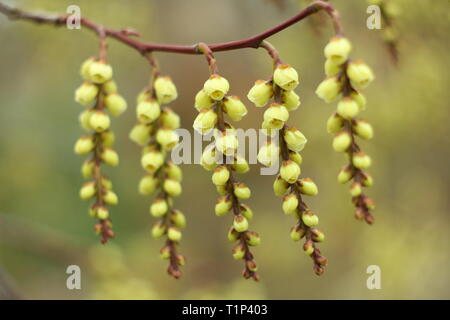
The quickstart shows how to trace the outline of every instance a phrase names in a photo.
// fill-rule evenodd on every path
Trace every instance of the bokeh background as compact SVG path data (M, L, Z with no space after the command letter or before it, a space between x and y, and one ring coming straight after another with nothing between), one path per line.
M232 259L226 235L231 217L215 217L213 210L216 194L208 173L197 165L184 165L184 192L177 204L189 218L180 249L188 258L182 279L176 281L165 274L166 262L158 258L162 240L153 240L148 232L154 220L147 212L151 199L137 194L137 183L142 173L139 161L140 150L127 137L135 119L134 98L148 80L149 70L147 63L138 53L111 39L109 55L120 91L129 102L129 111L113 123L122 165L108 172L120 197L120 204L111 211L117 237L106 246L101 246L92 230L94 221L87 214L88 204L78 199L78 190L83 181L78 171L83 159L73 154L73 143L81 133L77 119L81 108L73 101L73 92L80 83L79 68L82 60L97 53L97 40L91 31L39 26L26 22L10 22L0 15L0 282L9 284L19 297L41 299L116 299L131 298L154 299L412 299L450 299L449 246L449 56L449 1L393 0L398 7L400 63L394 66L382 40L382 31L366 29L366 2L358 0L332 0L341 14L346 33L354 45L352 56L363 59L373 67L378 79L365 91L369 108L361 115L372 122L377 134L372 141L360 144L373 157L375 186L367 191L376 201L376 225L368 226L354 219L348 188L336 183L336 174L345 161L341 155L333 152L324 123L336 106L323 104L313 92L323 77L323 48L333 32L329 21L302 22L270 38L284 59L300 71L302 107L288 120L303 130L309 141L304 151L303 175L312 177L319 186L320 196L306 199L321 218L320 226L328 238L319 246L330 262L322 278L313 274L311 260L302 253L301 245L290 240L288 232L294 220L282 214L280 200L272 194L272 176L260 176L258 165L241 178L252 187L253 195L248 202L256 214L250 225L263 237L262 245L254 249L262 280L258 284L241 278L242 263ZM113 28L133 27L143 32L143 38L154 42L188 44L199 42L213 43L243 38L275 25L297 12L307 1L282 0L276 1L254 0L76 1L76 0L7 1L25 9L62 12L71 4L80 5L82 15ZM263 110L254 108L244 97L256 79L270 77L271 62L263 50L246 49L216 54L222 75L230 80L233 93L247 101L250 114L238 125L244 128L259 128ZM179 88L179 99L171 105L182 117L182 126L191 130L196 111L193 107L193 97L209 74L204 59L199 56L156 53L162 70L173 78ZM65 269L70 264L80 265L82 272L82 290L67 290ZM368 290L366 269L370 264L381 267L381 290Z

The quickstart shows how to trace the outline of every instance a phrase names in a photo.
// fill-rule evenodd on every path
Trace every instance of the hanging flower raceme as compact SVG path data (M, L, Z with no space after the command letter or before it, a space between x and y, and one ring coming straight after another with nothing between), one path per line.
M236 244L231 251L234 258L244 260L245 266L242 274L246 279L251 278L258 281L257 266L250 248L252 246L257 246L260 242L260 236L255 232L249 230L249 222L254 215L250 207L240 202L250 198L251 192L248 186L235 180L234 173L245 173L250 170L248 163L241 155L237 154L238 140L235 129L223 119L225 114L234 121L240 121L247 113L247 108L239 97L227 95L230 87L226 79L217 74L213 74L205 83L203 89L198 92L195 98L195 107L199 112L194 122L193 126L196 131L203 135L214 131L214 143L205 148L201 158L201 165L207 170L213 170L212 181L220 195L216 202L215 211L216 216L223 216L231 211L234 216L232 225L228 232L228 240Z
M79 116L80 124L89 134L78 139L75 145L75 153L82 155L92 155L83 164L81 170L83 177L89 181L84 184L80 191L80 197L84 200L95 198L94 202L90 208L89 212L92 217L99 220L94 229L101 237L101 242L105 243L114 236L109 211L106 205L114 205L118 204L118 198L112 189L112 182L103 174L101 165L117 166L119 162L118 154L112 147L114 140L114 135L110 128L111 121L108 113L118 117L127 109L127 104L123 97L118 94L116 83L112 79L113 72L111 66L103 60L95 58L91 58L82 63L81 72L84 82L75 92L75 100L87 108Z
M267 141L260 149L258 153L258 161L265 166L275 165L281 158L281 167L278 175L273 184L274 193L278 196L283 196L282 210L285 214L294 216L297 222L292 228L290 235L293 241L299 241L304 237L303 251L311 257L314 263L313 268L316 275L321 275L324 271L324 267L327 263L327 259L321 255L320 251L315 244L324 240L324 234L317 227L319 219L317 215L310 210L302 199L302 195L315 196L318 192L316 184L309 178L300 178L302 158L299 152L304 148L307 140L300 130L294 127L289 127L286 123L289 117L289 112L296 110L300 105L300 98L294 91L299 82L297 71L289 65L277 61L272 79L266 81L258 79L248 93L248 98L258 107L263 107L269 104L264 113L264 119L262 126L266 135L273 137L278 134L279 142L271 140Z
M177 99L177 89L170 78L157 75L151 85L143 90L138 96L136 110L138 122L132 129L129 136L131 140L143 147L141 164L146 173L139 182L139 193L143 195L156 195L149 209L151 215L160 220L152 226L151 233L154 238L166 237L166 241L160 252L161 258L169 260L168 273L175 278L179 278L181 274L180 267L185 264L185 257L178 253L178 247L182 237L181 229L185 227L186 223L185 215L180 211L173 208L173 199L181 195L182 189L181 183L182 177L182 172L179 166L170 161L170 151L179 143L179 137L176 131L180 125L180 118L173 110L166 106L160 107Z
M345 37L335 36L326 46L324 52L327 59L325 63L325 72L328 77L319 84L315 94L328 103L338 100L337 111L327 120L327 129L329 133L334 135L332 146L335 151L345 153L350 162L339 171L338 180L342 184L352 181L350 192L354 204L356 208L355 217L360 220L364 220L369 224L375 222L370 210L374 209L374 201L363 193L363 188L372 186L373 180L370 174L365 171L371 166L371 158L361 150L356 141L356 137L367 140L373 138L373 129L368 121L357 117L357 115L366 108L366 100L360 89L366 88L373 80L374 76L371 68L361 61L353 61L348 58L351 50L351 44Z

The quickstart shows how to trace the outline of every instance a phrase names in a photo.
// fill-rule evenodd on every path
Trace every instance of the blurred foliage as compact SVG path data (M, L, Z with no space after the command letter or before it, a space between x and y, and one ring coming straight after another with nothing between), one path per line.
M335 176L345 159L331 150L331 137L326 133L325 122L335 106L323 104L313 93L323 76L323 48L331 34L331 24L325 19L318 35L309 24L302 22L271 38L284 59L300 71L302 106L290 121L307 135L309 142L304 151L303 172L318 183L321 194L307 203L321 216L321 227L328 236L321 249L331 263L320 279L311 271L311 262L289 238L290 220L282 214L280 201L272 193L272 176L259 176L257 165L244 179L254 190L249 203L255 212L254 229L262 234L263 244L255 250L262 280L257 284L240 278L241 264L232 260L226 235L230 219L214 217L213 208L216 195L208 173L196 165L185 165L184 193L178 203L189 218L181 250L188 258L183 278L176 281L165 275L165 262L157 257L161 243L148 235L153 220L148 213L149 200L137 195L137 183L140 176L139 151L126 137L134 121L134 98L147 81L149 70L147 63L135 52L111 39L109 58L115 70L115 78L131 107L123 119L112 123L118 135L117 149L121 156L121 167L109 171L120 197L120 205L112 211L117 238L106 246L99 246L87 213L87 204L78 200L80 158L73 155L73 143L80 134L77 119L80 108L73 100L73 92L81 80L78 74L79 65L86 57L96 54L97 41L91 32L33 25L26 22L10 22L0 16L1 65L0 82L0 205L2 229L10 232L0 232L0 264L14 280L21 295L27 298L99 298L252 299L353 298L368 299L449 298L449 186L449 80L448 34L450 18L448 1L399 0L400 64L396 67L390 62L379 33L365 28L365 2L357 0L331 0L341 13L345 29L354 46L353 58L362 58L374 68L378 80L367 90L368 108L363 115L373 123L376 133L374 140L361 146L373 157L375 185L369 192L377 202L375 226L370 227L354 220L347 188L337 184ZM278 10L271 2L262 0L232 1L208 0L124 1L24 0L8 2L27 9L62 12L71 4L80 5L82 14L113 28L132 27L142 32L144 38L156 42L188 44L203 41L208 43L232 40L256 33L284 20L299 9L298 1L285 0L284 10ZM179 89L179 98L172 106L182 117L182 126L190 129L194 116L193 97L207 75L207 68L202 57L157 53L163 73L171 74ZM230 80L233 93L243 97L256 79L270 76L271 64L263 50L247 49L217 54L221 73ZM70 291L65 288L66 266L77 263L82 269L82 291ZM366 289L366 267L372 264L380 265L382 272L382 290ZM249 115L240 125L244 128L259 127L263 110L253 108L248 102Z

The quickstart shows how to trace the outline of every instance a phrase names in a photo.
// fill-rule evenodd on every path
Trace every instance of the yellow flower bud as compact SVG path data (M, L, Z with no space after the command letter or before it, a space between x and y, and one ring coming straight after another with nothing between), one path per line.
M91 57L92 58L89 58L82 63L80 70L80 74L83 78L85 80L89 80L89 70L92 63L93 61L94 63L95 59Z
M271 83L263 80L257 80L253 86L249 91L247 95L247 97L251 102L255 104L256 107L262 107L266 105L273 95L273 88Z
M140 179L138 190L139 188L139 193L143 195L149 195L153 193L156 189L159 183L158 179L152 175L146 175Z
M213 174L212 177L212 182L216 185L225 185L228 181L230 177L230 173L226 166L220 166L215 169Z
M282 64L277 66L274 72L273 77L274 82L280 87L285 90L290 90L288 91L295 89L299 83L298 78L298 74L296 70L288 64Z
M365 173L363 174L363 178L362 182L363 186L368 187L374 186L373 185L373 179L371 175L367 173Z
M247 113L247 109L245 105L242 102L239 97L235 96L229 96L224 98L224 110L231 119L235 121L240 121Z
M298 164L291 160L286 160L288 161L283 161L282 165L280 169L280 175L282 179L291 184L295 183L298 179L299 176L301 172L300 167Z
M288 148L293 151L299 152L299 151L303 150L304 147L307 141L306 137L296 128L292 127L284 131L284 139L286 143Z
M183 176L181 168L177 165L170 161L169 161L165 167L164 170L168 177L168 178L173 179L179 181L181 181Z
M333 61L337 64L341 64L345 62L348 58L348 56L351 50L351 44L349 40L343 37L339 36L334 36L325 47L324 52L325 57Z
M315 92L318 97L328 103L332 102L338 95L341 90L341 84L339 80L335 77L328 77L320 83Z
M180 230L176 227L170 227L169 226L167 235L170 240L175 242L179 242L181 240L182 236L182 234Z
M278 161L280 151L278 146L270 142L266 142L260 149L257 156L258 161L263 165L266 166L270 167L271 166Z
M352 171L348 166L344 166L340 171L337 178L339 183L344 184L352 179L353 175Z
M110 147L114 144L115 140L115 136L113 132L111 130L107 130L102 132L101 132L100 136L102 143L104 147Z
M80 197L82 200L86 200L91 198L95 195L96 191L96 187L94 182L88 182L84 184L80 190L80 194L79 192Z
M147 125L142 123L137 123L132 129L129 134L129 137L132 141L141 146L145 146L148 142L150 138L150 126Z
M184 228L186 225L186 220L185 216L181 211L177 210L173 210L171 214L171 221L179 228Z
M374 79L374 75L370 67L364 63L360 61L355 61L357 62L352 62L348 65L347 70L347 74L350 79L353 86L357 88L364 88L368 86Z
M238 215L234 217L233 224L234 229L239 233L244 232L248 230L248 221L245 217L241 215Z
M314 252L314 248L312 240L309 240L305 242L303 246L303 249L306 255L311 256Z
M356 120L356 122L353 126L353 130L355 131L358 136L364 139L371 139L373 136L373 129L370 123L366 120Z
M158 198L152 203L150 207L150 211L151 215L157 218L162 216L165 215L168 210L168 205L166 201L166 200Z
M97 208L96 213L97 218L101 220L105 220L109 218L109 212L107 208L103 206Z
M169 108L165 107L161 115L161 121L163 126L169 128L174 129L178 129L180 126L180 118L178 114L177 114Z
M345 97L339 101L337 108L337 113L342 117L345 119L351 119L355 117L359 112L359 107L356 101L354 100L350 97Z
M235 242L239 239L240 233L236 231L233 227L230 227L230 228L227 235L229 241L231 242Z
M242 204L240 206L240 211L241 213L247 220L251 220L253 217L253 212L251 208L248 205Z
M179 135L173 130L169 128L162 128L157 131L156 138L156 140L164 149L169 150L176 146L178 144L179 140Z
M332 142L333 149L337 152L345 152L350 146L352 142L352 139L350 134L346 131L343 131L339 133L333 138L333 144Z
M362 187L360 183L359 182L355 182L351 185L350 189L350 193L352 197L356 197L360 195L361 195L362 191Z
M223 216L230 211L230 210L232 206L231 198L230 200L227 196L223 196L223 197L218 198L215 205L215 214L218 216Z
M336 113L332 114L327 121L327 129L328 133L332 134L336 134L337 133L341 130L344 125L344 119Z
M341 64L335 63L337 62L332 59L327 59L324 66L325 73L328 77L337 75L341 70Z
M110 190L112 189L113 185L111 181L111 180L108 179L103 177L101 181L102 183L102 185L105 189Z
M217 122L217 115L215 111L211 109L202 109L194 121L193 128L198 132L201 134L206 134L212 130L215 126Z
M234 247L233 246L232 252L233 258L237 260L243 259L245 255L245 249L243 245L241 244L239 244Z
M117 93L118 89L118 87L115 81L113 80L109 80L103 84L103 91L108 95Z
M269 107L264 113L264 121L269 125L271 129L280 129L283 127L285 120L286 122L289 118L289 113L285 106L277 103L272 103Z
M217 161L216 156L217 158L215 147L213 146L207 146L201 156L200 165L201 163L202 167L209 171L215 168L216 166Z
M234 160L234 163L231 165L232 169L238 173L242 174L248 172L250 168L248 163L245 158L237 154Z
M108 64L104 62L100 61L93 61L90 65L88 71L89 76L89 80L93 82L98 84L102 84L111 79L112 79L113 73L112 67Z
M118 203L118 197L113 191L109 190L107 190L105 194L103 200L104 198L105 203L112 205L117 205Z
M295 194L291 193L291 194L286 195L283 200L282 207L284 213L287 214L292 214L296 212L297 212L297 210L299 203L297 196Z
M147 87L146 89L142 90L138 95L136 99L136 104L138 104L144 101L152 98L149 87L148 89Z
M215 101L202 89L196 94L195 99L195 108L199 111L203 109L208 109L212 107L214 105Z
M110 125L110 119L108 115L103 111L99 110L100 111L95 111L90 117L89 121L90 125L95 131L100 132L104 131L108 129Z
M165 260L170 259L171 254L170 252L170 248L167 246L163 246L165 247L161 248L160 253L160 258Z
M235 155L239 143L237 137L232 131L228 130L224 133L222 133L217 137L216 138L216 148L221 152L226 155Z
M247 238L246 241L249 246L257 246L261 243L261 239L258 233L251 231L250 231L246 233Z
M353 155L352 160L353 165L357 168L362 169L366 169L370 167L371 165L371 158L363 152L359 152Z
M111 148L104 148L103 152L101 153L101 157L102 161L111 166L117 166L119 163L119 157L116 151L115 151Z
M154 224L151 231L153 238L158 238L162 237L165 233L166 231L166 227L160 222L158 222Z
M229 89L229 82L224 78L219 75L215 74L214 74L210 76L210 77L204 84L204 85L203 89L208 96L214 100L218 101L223 99L224 96L228 93Z
M303 164L302 163L302 156L297 152L292 151L288 151L289 159L293 161L299 165Z
M86 179L88 179L93 177L95 162L91 160L85 160L81 168L81 172L83 177Z
M82 136L84 137L80 137L76 142L74 148L75 153L81 155L87 154L88 153L92 151L95 145L94 144L93 137L91 136Z
M300 185L300 189L301 193L302 193L309 196L314 196L318 194L318 189L316 184L309 178L303 178L305 179L300 179L299 183Z
M305 225L309 227L313 227L319 224L319 220L318 216L313 213L309 211L302 213L302 220Z
M214 186L216 187L216 192L217 190L218 194L222 196L227 195L228 192L227 187L226 185L216 185L218 186Z
M325 240L325 236L323 232L319 230L314 228L315 229L311 229L311 237L314 242L323 242Z
M154 87L158 101L161 104L167 104L171 102L177 98L178 94L177 95L177 90L175 86L170 77L163 77L159 76L154 82Z
M233 184L234 190L234 194L238 199L242 199L244 200L250 198L251 194L251 190L243 183L235 183Z
M280 196L284 195L288 190L289 186L289 184L283 179L279 176L275 179L275 180L273 184L273 188L275 195Z
M95 85L89 82L84 82L75 92L75 101L83 105L86 105L91 103L96 97L99 91L98 87Z
M127 103L124 98L120 95L116 93L112 93L107 95L106 96L104 102L106 107L110 113L114 116L118 116L125 112L127 108Z
M163 184L164 191L171 196L178 196L181 194L182 190L182 188L180 182L174 179L166 179Z
M301 104L299 96L293 91L284 91L282 94L282 98L283 104L286 108L289 111L293 111L297 109L300 105Z
M137 111L137 117L141 122L146 124L154 122L160 115L161 111L159 103L154 99L148 99L139 103L137 106L136 113Z
M151 150L143 155L141 159L141 163L142 167L150 173L153 173L157 170L163 165L164 161L164 157L162 153L156 150Z
M300 227L300 226L297 225L291 228L290 236L293 241L298 241L302 238L303 238L305 234L305 230Z
M91 109L87 109L80 113L80 114L78 119L81 126L84 130L89 131L93 130L93 129L90 125L90 118L91 116L95 111Z
M349 95L357 102L357 103L359 107L360 112L361 111L365 110L365 107L367 102L365 97L362 93L354 91Z

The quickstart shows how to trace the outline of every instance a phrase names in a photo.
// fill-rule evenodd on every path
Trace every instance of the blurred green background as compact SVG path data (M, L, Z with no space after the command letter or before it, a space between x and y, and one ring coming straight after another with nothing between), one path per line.
M208 173L198 165L184 165L184 193L175 203L189 218L180 250L188 258L182 279L176 281L166 275L166 261L160 260L158 253L163 241L151 239L149 230L154 220L147 212L151 199L137 194L137 183L143 172L139 162L140 150L127 137L135 119L135 96L148 81L149 66L138 53L111 39L109 56L120 91L129 102L129 111L112 123L118 138L116 146L121 158L121 166L108 171L121 202L112 212L117 237L106 246L100 246L92 228L94 222L87 214L88 204L78 199L78 190L83 181L78 171L83 159L73 154L73 143L82 132L76 119L82 108L73 101L73 92L80 83L79 66L84 59L97 53L97 39L90 31L39 26L24 22L10 22L0 15L0 257L1 281L8 281L23 298L50 299L106 298L183 299L357 299L450 298L449 247L449 74L449 1L399 0L400 62L398 66L392 64L379 32L366 29L366 2L357 0L332 0L341 14L346 33L355 46L351 57L364 59L375 71L377 79L365 92L369 106L361 116L370 120L376 131L375 139L360 144L373 158L375 186L367 191L376 201L375 226L368 226L355 220L347 186L337 185L336 174L346 160L331 149L331 137L326 133L325 122L336 106L326 105L315 96L314 90L323 77L323 48L332 34L331 24L326 20L319 33L306 20L270 38L285 60L299 70L302 105L288 120L303 131L309 140L304 152L303 176L311 176L319 186L320 196L306 200L321 218L320 226L328 238L319 247L330 262L322 278L313 274L311 260L302 253L301 245L290 240L288 232L294 221L281 212L281 200L272 194L272 176L260 176L258 165L241 178L252 187L253 197L247 202L256 213L250 227L261 234L263 241L254 251L262 280L258 283L241 279L242 262L233 261L226 235L231 217L215 217L213 210L216 194ZM132 27L142 32L144 39L162 43L192 44L200 41L211 43L243 38L266 29L293 15L306 2L280 0L284 9L264 0L120 1L31 0L8 2L23 8L64 13L68 5L78 4L83 15L112 28ZM263 50L245 49L216 54L222 75L230 80L232 93L244 98L250 111L239 127L256 128L261 124L263 110L255 108L244 97L256 79L270 77L271 62ZM172 76L179 90L179 99L171 105L182 117L182 126L192 131L192 122L197 113L193 106L193 98L209 73L201 56L155 53L163 72ZM67 290L65 269L70 264L80 265L82 272L82 290ZM368 290L366 269L370 264L381 267L381 290Z

